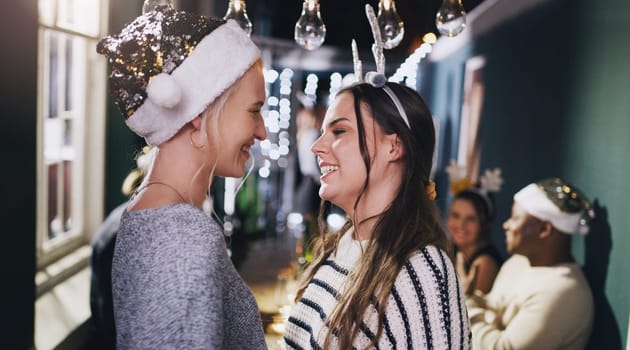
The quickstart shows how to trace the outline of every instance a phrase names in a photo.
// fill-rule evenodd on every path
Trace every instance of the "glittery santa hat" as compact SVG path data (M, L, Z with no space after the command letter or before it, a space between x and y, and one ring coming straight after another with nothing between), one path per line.
M251 67L260 58L260 51L238 24L232 20L225 21L175 10L168 6L160 6L144 14L125 26L119 34L105 37L98 43L97 52L106 55L112 68L110 76L110 89L115 101L125 116L127 125L137 134L145 138L149 145L159 145L172 137L187 123L197 116Z
M520 205L531 215L539 219L550 222L555 228L564 233L570 234L577 233L584 234L588 233L589 227L589 221L595 218L595 213L586 197L575 187L568 183L558 178L549 178L526 186L514 195L514 201Z

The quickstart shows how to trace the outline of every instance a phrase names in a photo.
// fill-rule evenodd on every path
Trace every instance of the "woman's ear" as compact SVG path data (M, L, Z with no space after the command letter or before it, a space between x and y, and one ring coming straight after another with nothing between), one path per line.
M200 115L196 117L189 123L194 127L195 130L200 130L201 126L201 115Z
M388 152L388 156L390 161L397 161L401 159L404 155L404 148L402 142L396 134L392 134L386 136L387 147L389 148Z

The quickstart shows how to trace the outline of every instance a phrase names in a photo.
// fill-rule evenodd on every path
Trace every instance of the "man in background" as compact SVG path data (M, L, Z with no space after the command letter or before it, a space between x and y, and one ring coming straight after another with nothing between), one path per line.
M571 236L577 233L585 234L589 231L587 218L594 218L590 204L577 188L557 178L544 180L527 186L515 194L511 217L502 225L506 232L506 244L508 252L514 254L502 266L492 288L488 294L477 293L466 299L471 325L473 349L585 349L588 342L594 315L592 294L580 267L571 255Z

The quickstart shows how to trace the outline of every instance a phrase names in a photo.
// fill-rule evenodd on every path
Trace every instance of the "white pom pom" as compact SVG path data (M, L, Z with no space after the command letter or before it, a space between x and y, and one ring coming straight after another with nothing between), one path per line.
M176 80L170 75L166 73L161 73L150 79L146 90L148 95L152 102L162 107L169 108L175 107L181 101L181 89Z

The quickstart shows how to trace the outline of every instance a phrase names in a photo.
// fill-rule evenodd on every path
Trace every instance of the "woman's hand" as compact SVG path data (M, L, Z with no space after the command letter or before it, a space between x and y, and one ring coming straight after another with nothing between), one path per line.
M462 252L458 252L456 258L456 269L459 276L460 276L462 287L464 294L469 295L473 293L476 281L478 270L478 266L473 265L467 274L465 270L464 263L465 259Z

